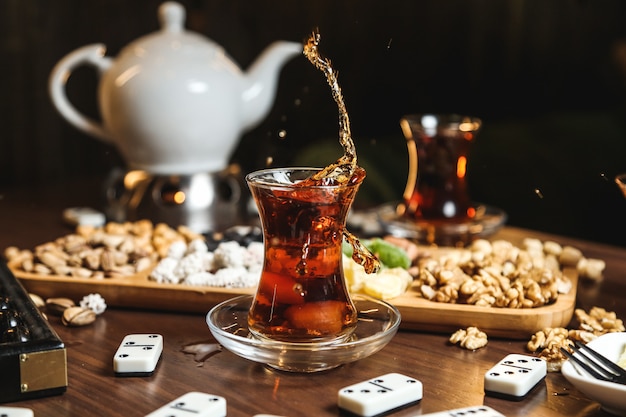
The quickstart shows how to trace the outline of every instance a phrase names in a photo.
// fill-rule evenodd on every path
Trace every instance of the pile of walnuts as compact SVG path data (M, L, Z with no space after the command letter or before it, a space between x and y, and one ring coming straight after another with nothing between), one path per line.
M438 302L468 304L486 307L531 308L547 305L556 301L560 293L569 293L572 283L562 272L563 267L585 267L586 271L579 270L579 274L592 273L598 275L604 268L604 262L584 258L578 249L571 247L563 247L555 242L542 242L536 239L526 239L520 248L505 240L488 241L481 239L473 242L468 248L448 250L436 257L427 257L417 260L417 266L413 271L415 275L414 287L419 289L419 294L426 299Z

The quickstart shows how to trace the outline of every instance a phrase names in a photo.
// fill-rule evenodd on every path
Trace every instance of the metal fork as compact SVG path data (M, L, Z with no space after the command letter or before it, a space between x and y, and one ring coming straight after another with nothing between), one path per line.
M613 362L591 348L578 341L575 341L576 346L570 344L570 348L574 351L574 355L561 346L561 351L570 359L575 363L581 367L592 376L597 379L626 385L626 370L622 368Z

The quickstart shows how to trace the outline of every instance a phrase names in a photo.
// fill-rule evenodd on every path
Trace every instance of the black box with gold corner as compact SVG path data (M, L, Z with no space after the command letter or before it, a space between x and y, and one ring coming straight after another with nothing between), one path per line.
M0 383L0 403L10 402L65 393L68 384L66 350L64 344L39 311L23 287L8 268L5 262L0 259L0 368L1 372Z

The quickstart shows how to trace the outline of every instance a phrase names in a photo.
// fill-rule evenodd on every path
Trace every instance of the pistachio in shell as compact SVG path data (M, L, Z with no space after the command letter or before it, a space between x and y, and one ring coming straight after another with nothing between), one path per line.
M66 309L63 313L62 318L62 322L65 326L74 327L86 326L92 323L96 320L96 313L91 309L78 306L74 306Z
M68 298L60 297L54 298L48 298L45 303L46 307L46 311L54 315L61 316L67 308L76 306L76 303L72 300Z

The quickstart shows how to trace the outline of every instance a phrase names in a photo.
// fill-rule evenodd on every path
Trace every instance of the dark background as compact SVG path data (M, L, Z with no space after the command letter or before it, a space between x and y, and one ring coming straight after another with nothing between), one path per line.
M399 199L405 184L407 157L398 122L403 114L425 112L462 113L481 117L484 123L468 167L472 198L503 208L509 215L509 224L626 246L626 202L612 179L626 168L626 2L615 0L579 1L531 0L320 1L264 0L185 0L188 29L204 34L219 43L245 69L268 44L279 39L302 41L316 26L322 35L321 52L332 60L339 74L361 163L368 169L368 179L356 204L363 206ZM81 177L103 177L122 162L115 149L83 134L64 121L51 105L46 84L52 67L66 54L89 43L104 43L113 58L128 42L158 29L157 0L0 0L0 123L0 191L66 182ZM263 167L269 155L277 166L317 158L329 163L338 157L337 110L322 75L301 57L284 66L275 105L268 119L243 137L233 159L247 171ZM97 74L87 68L76 71L67 86L71 101L86 114L98 117L96 98Z

